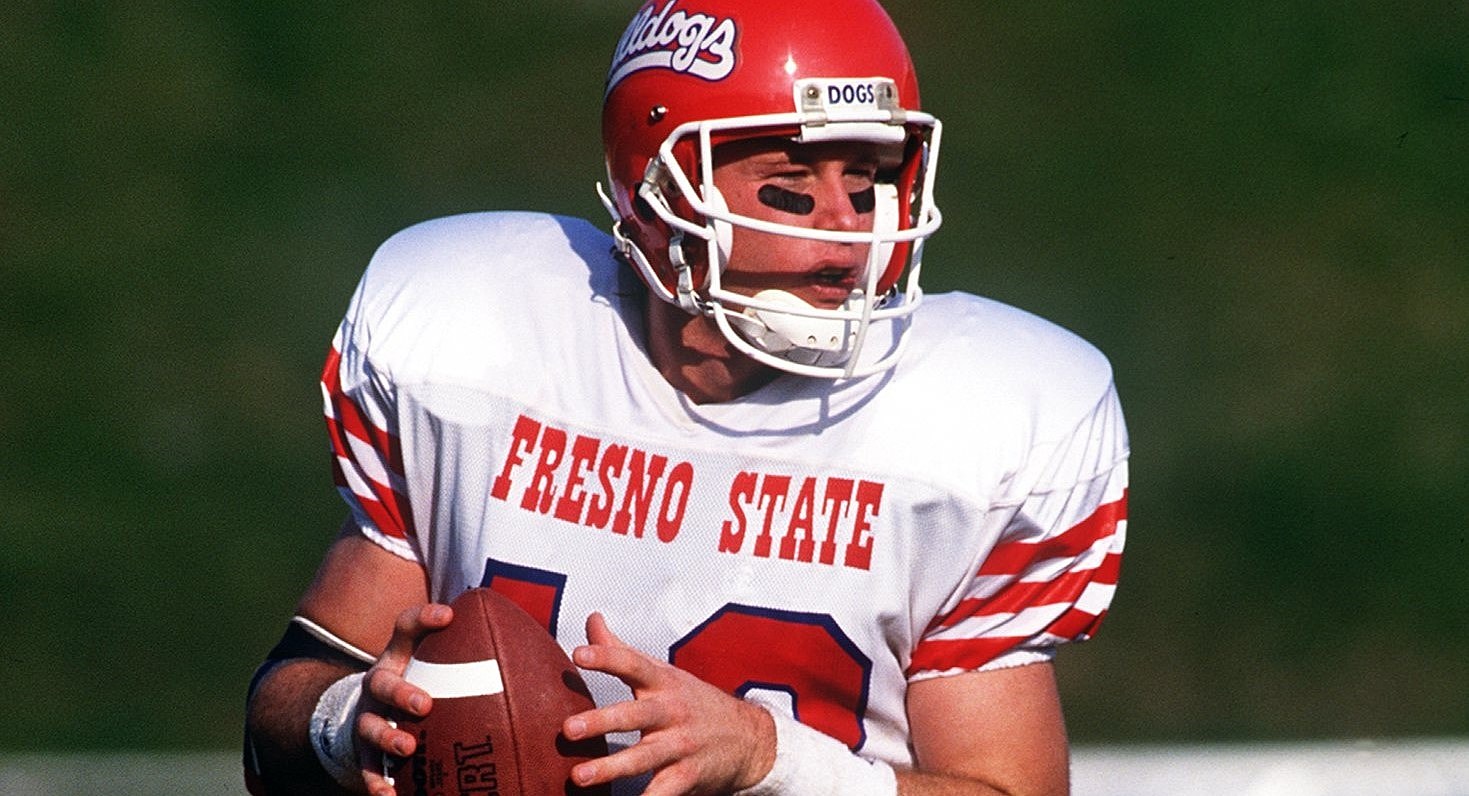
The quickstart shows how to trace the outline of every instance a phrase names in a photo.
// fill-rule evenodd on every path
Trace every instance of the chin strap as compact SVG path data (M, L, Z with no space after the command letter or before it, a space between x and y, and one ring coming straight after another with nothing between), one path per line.
M680 231L670 236L668 248L669 261L674 268L677 276L675 302L678 307L693 315L710 315L711 311L707 304L697 295L693 278L693 270L684 253L684 234Z
M699 297L694 286L693 269L683 252L684 232L676 231L670 237L668 247L668 258L675 271L677 278L676 290L670 291L638 245L623 231L622 221L614 204L599 182L596 186L598 195L612 219L611 231L618 252L639 272L650 289L661 299L677 306L693 315L710 315L712 311L707 302Z

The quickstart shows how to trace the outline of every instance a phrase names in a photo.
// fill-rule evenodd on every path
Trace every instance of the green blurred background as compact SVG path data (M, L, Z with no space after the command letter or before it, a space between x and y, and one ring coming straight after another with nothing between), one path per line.
M1099 639L1065 653L1059 668L1077 742L1469 736L1469 45L1469 6L1455 2L1011 3L891 0L925 83L925 105L946 120L939 193L948 224L928 250L929 289L963 288L1009 301L1083 333L1113 357L1134 443L1131 539L1119 598ZM0 750L227 749L237 744L244 684L278 633L343 513L330 482L315 376L358 273L378 242L404 225L436 215L488 208L536 208L602 219L591 186L601 173L597 120L604 65L633 1L558 3L8 2L0 11L0 631L9 697Z

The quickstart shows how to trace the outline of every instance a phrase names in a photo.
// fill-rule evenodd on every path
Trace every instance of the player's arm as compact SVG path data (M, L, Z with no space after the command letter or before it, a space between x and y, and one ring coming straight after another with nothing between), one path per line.
M1069 790L1069 751L1062 710L1050 662L922 680L911 685L906 699L918 770L897 772L900 795L923 796L930 794L1066 794Z
M801 724L782 712L774 712L777 743L774 763L760 782L741 796L809 796L813 794L861 796L1066 796L1069 786L1067 739L1050 663L1033 663L919 681L910 686L906 697L916 767L897 769L853 755L844 744Z
M428 605L424 572L419 565L388 552L360 535L350 519L326 554L315 578L299 602L296 615L307 622L295 621L254 682L247 706L245 763L255 792L267 794L311 794L347 792L322 768L310 739L310 719L325 691L346 676L367 671L374 658L378 662L364 682L369 699L417 713L410 700L421 693L398 678L415 639L427 629L447 624L446 607ZM364 708L360 728L368 734L357 745L393 749L411 736L393 731L369 704Z
M965 778L986 788L974 792L1066 794L1069 789L1069 754L1063 716L1050 657L1059 645L1093 637L1110 605L1117 584L1126 533L1127 443L1125 426L1104 359L1084 351L1090 365L1076 368L1105 390L1074 423L1069 412L1050 420L1055 425L1066 423L1066 433L1038 433L1039 439L1056 438L1032 450L1028 464L1011 483L1027 491L1018 502L1003 496L997 503L1015 505L1004 520L998 544L986 554L957 609L932 624L947 636L921 639L913 655L925 675L960 668L973 670L954 676L926 677L910 684L906 699L918 770ZM917 772L899 775L904 795L949 792ZM997 644L1012 645L996 654Z

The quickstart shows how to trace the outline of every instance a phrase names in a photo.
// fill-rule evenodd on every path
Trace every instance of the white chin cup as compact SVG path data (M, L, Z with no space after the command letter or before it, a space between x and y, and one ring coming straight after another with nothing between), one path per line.
M789 292L768 288L750 297L763 304L792 308L795 312L785 312L747 307L741 315L728 315L735 329L750 343L761 350L801 364L823 366L841 365L850 358L857 333L857 321L836 318L813 317L796 313L814 310L812 306ZM843 305L842 309L849 309L854 300L861 300L859 291Z

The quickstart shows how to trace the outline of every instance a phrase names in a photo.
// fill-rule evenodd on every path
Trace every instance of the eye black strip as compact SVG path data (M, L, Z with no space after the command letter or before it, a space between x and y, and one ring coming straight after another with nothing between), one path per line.
M866 214L874 211L875 207L875 188L870 186L862 191L849 194L852 205L855 211L860 214Z
M765 185L758 190L757 197L760 202L774 209L784 212L799 215L808 215L815 211L815 200L812 196L787 190L774 185Z

